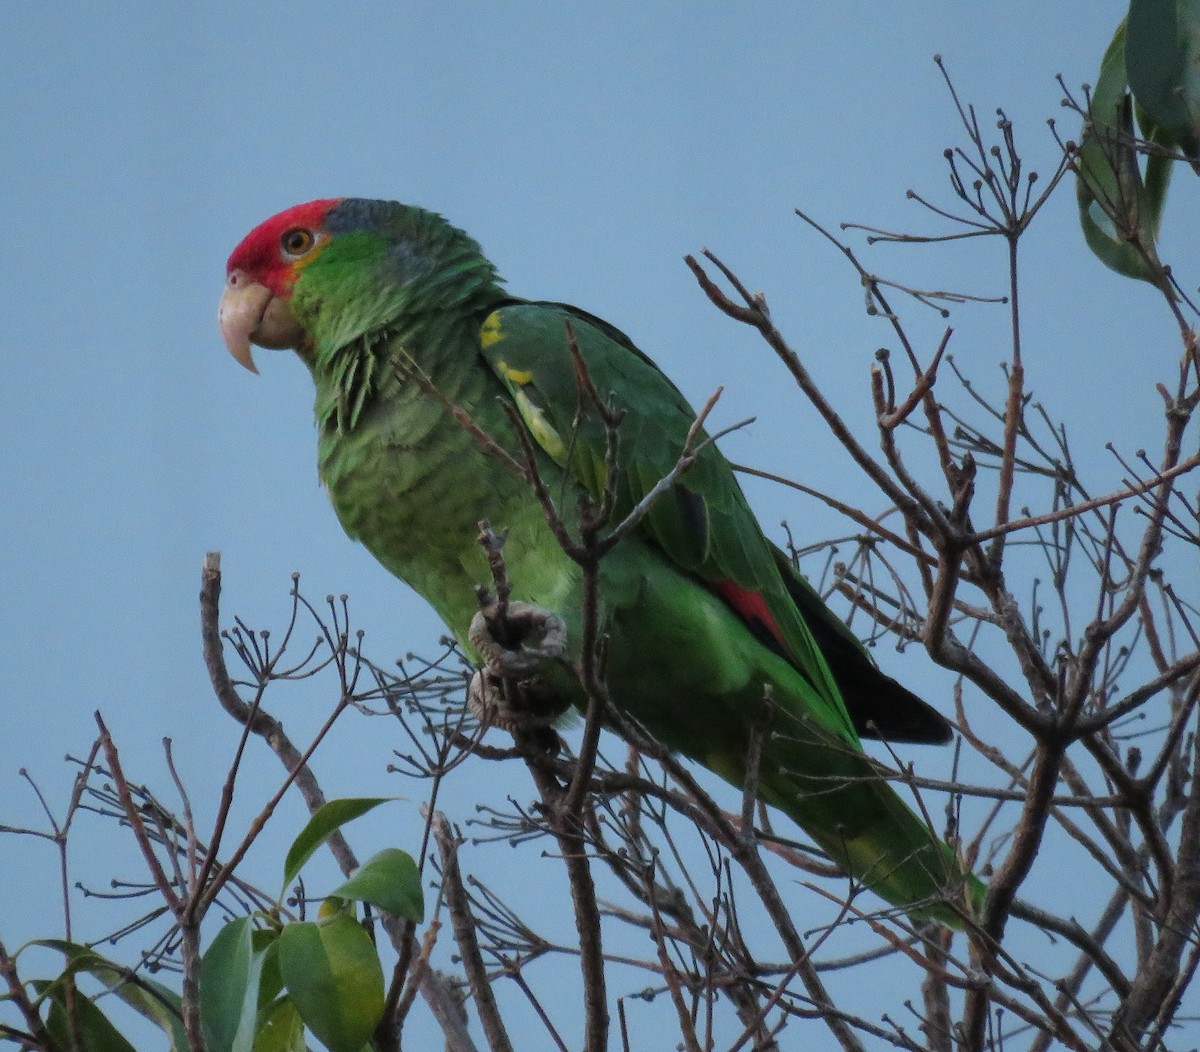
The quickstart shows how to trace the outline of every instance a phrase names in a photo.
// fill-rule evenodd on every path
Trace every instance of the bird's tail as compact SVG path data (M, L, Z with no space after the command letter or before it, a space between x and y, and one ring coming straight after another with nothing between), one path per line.
M825 762L814 766L811 743L802 743L798 766L787 763L789 750L767 748L761 774L760 794L795 820L853 879L915 919L932 920L960 931L982 905L985 887L880 774L872 759L855 749L828 742L820 747Z

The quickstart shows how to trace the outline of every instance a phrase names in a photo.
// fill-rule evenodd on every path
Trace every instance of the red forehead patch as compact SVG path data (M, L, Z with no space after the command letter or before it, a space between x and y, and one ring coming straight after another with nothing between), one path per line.
M344 199L335 198L316 200L289 208L268 219L253 229L238 245L228 259L227 273L238 268L277 292L290 265L280 254L280 239L285 232L297 227L313 230L320 230L330 209Z

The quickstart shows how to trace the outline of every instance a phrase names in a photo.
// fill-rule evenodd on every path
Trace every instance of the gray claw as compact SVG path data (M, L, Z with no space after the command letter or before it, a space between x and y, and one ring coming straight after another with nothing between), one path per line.
M509 602L504 619L505 627L517 641L515 647L505 646L494 638L491 622L498 612L494 603L476 613L468 630L468 640L483 660L485 666L474 674L467 693L467 705L479 719L511 732L515 729L549 725L565 706L555 703L541 683L538 671L566 656L566 624L554 611L523 602ZM510 695L505 689L505 680L514 689Z

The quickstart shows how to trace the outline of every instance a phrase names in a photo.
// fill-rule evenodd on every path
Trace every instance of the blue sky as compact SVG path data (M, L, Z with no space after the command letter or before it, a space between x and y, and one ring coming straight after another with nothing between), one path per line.
M195 598L204 551L221 549L226 572L225 613L280 626L292 570L300 570L312 596L345 592L378 657L433 649L441 628L420 602L342 535L316 481L308 376L289 355L259 352L259 379L232 363L214 326L226 255L255 223L288 205L324 195L395 197L439 210L478 237L516 294L573 301L624 328L697 403L723 383L722 421L757 413L759 422L725 444L731 458L770 467L853 500L860 488L764 346L708 306L680 258L707 245L769 296L777 320L854 423L866 425L870 355L889 335L862 313L862 293L842 259L792 215L798 205L830 225L848 219L929 229L935 225L903 196L909 186L946 198L940 152L962 138L932 55L942 53L962 93L987 118L1003 104L1034 167L1052 170L1056 152L1044 119L1056 116L1075 135L1053 74L1073 85L1092 80L1123 5L945 0L920 4L248 4L2 5L0 16L5 251L0 258L0 396L5 404L6 454L0 462L0 668L4 692L0 822L37 823L34 799L16 772L26 766L59 809L70 787L63 754L86 750L100 708L137 777L167 789L159 739L173 737L194 792L210 804L237 735L211 700L200 658ZM1155 447L1156 373L1121 388L1128 412L1109 413L1113 375L1170 333L1150 294L1107 272L1082 249L1068 189L1031 239L1026 291L1031 386L1054 396L1080 446L1110 477L1102 443ZM54 932L53 857L46 847L6 839L0 887L0 935L10 944ZM871 263L913 280L995 295L1003 283L1002 255L996 247L950 254L882 248ZM363 723L347 724L330 744L323 773L331 793L421 794L399 786ZM748 486L765 524L787 518L803 538L835 533L842 524L784 492ZM955 353L991 383L1004 352L991 319L964 311ZM75 862L75 878L107 876L113 827L101 827ZM920 654L882 655L915 689L940 683ZM245 793L247 815L275 781L274 758L258 754ZM483 786L466 775L452 803L464 819ZM416 825L411 813L374 828L402 845ZM315 727L321 711L287 712L289 728ZM84 936L104 927L83 905ZM255 860L273 873L270 849Z

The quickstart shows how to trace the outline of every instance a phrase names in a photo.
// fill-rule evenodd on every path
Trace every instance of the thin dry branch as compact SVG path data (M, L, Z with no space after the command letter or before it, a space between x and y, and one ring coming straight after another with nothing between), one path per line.
M743 298L744 306L734 302L713 282L692 255L685 256L685 261L710 301L730 317L757 329L787 367L806 396L822 416L838 440L883 493L907 515L914 516L924 527L923 532L931 528L925 524L926 517L938 522L942 517L933 502L923 501L904 491L878 462L869 455L816 385L795 352L772 322L764 298L750 294L732 272L707 249L704 254L721 271Z
M1067 506L1056 511L1009 521L979 530L968 539L970 544L979 544L1003 534L1009 534L1034 527L1078 519L1085 513L1116 504L1147 493L1158 486L1200 467L1200 454L1196 454L1147 480L1133 484L1128 484L1121 489L1107 495Z
M459 868L458 855L458 841L445 817L435 813L432 817L433 836L441 858L442 894L450 915L455 939L489 1047L494 1052L512 1052L513 1046L508 1036L501 1013L488 980L476 933L476 925Z

